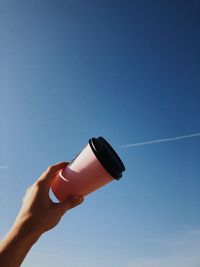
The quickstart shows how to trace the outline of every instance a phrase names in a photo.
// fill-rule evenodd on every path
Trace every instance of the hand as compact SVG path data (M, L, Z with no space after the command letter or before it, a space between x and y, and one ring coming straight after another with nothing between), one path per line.
M33 185L28 188L25 195L23 200L23 204L17 217L14 226L18 226L23 233L22 234L38 238L43 232L47 231L56 226L66 211L82 203L83 201L83 196L74 196L70 198L65 201L58 203L54 203L49 196L49 192L52 180L60 169L64 168L68 164L65 162L63 162L49 167L39 178Z
M72 197L65 201L59 203L55 203L50 199L49 194L50 185L52 180L58 171L63 168L68 164L63 162L49 167L32 186L27 189L25 196L23 200L23 204L13 226L5 237L0 243L0 267L19 267L23 261L28 252L41 235L45 232L56 226L65 212L81 203L83 201L83 197L77 196Z

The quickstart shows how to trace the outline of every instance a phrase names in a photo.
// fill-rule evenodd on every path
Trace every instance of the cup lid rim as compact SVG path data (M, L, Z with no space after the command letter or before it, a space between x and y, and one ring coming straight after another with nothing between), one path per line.
M125 171L125 167L122 161L117 153L114 149L104 138L100 136L101 137L96 138L92 137L89 141L90 146L93 152L97 158L109 174L114 178L118 180L122 177L122 172Z

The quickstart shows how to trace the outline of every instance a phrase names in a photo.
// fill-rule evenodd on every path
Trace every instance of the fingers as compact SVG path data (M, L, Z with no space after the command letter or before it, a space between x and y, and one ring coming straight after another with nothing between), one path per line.
M67 166L68 163L66 162L62 162L58 163L54 165L49 166L47 169L40 177L37 181L39 184L44 184L50 186L52 179L57 173L60 169L62 169L66 166Z
M79 205L84 201L84 197L82 196L72 196L72 197L66 200L59 203L54 203L56 204L56 208L60 209L62 215L64 215L64 213L68 210L73 208Z

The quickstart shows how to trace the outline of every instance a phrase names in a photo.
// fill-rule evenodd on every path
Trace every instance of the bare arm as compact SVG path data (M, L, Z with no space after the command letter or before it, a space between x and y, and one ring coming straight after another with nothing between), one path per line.
M49 191L52 179L59 170L65 167L67 163L63 162L49 167L32 186L27 189L23 202L22 206L16 219L11 229L6 236L0 243L0 267L19 267L23 261L25 257L31 248L43 233L51 229L56 226L66 211L78 205L83 201L83 197L79 196L75 196L63 202L59 203L53 203L49 196Z

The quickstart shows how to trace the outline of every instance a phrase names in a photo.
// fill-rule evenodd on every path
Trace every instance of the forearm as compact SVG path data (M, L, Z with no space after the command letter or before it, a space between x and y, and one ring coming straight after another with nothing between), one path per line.
M0 267L19 267L23 261L30 249L43 233L51 229L56 226L66 211L82 203L84 198L80 196L73 196L66 200L59 203L54 203L49 196L49 192L52 180L55 176L57 172L67 165L66 161L55 165L50 166L40 177L34 184L27 189L25 196L23 199L23 203L13 226L9 232L6 236L0 243Z
M39 236L33 235L29 235L24 232L23 227L22 225L14 225L6 236L0 243L0 266L3 267L19 267L23 261L29 251L36 241L38 240Z

